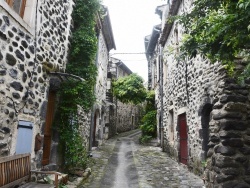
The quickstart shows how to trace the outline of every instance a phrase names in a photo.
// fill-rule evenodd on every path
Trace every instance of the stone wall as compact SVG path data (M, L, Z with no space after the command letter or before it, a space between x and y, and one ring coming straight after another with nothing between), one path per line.
M32 150L32 158L39 162L36 158L41 158L41 150L35 154L34 149L35 143L35 137L38 133L42 135L42 128L45 122L47 103L47 95L49 88L49 81L50 77L47 73L48 70L59 71L64 71L66 63L70 32L69 30L71 21L72 1L59 1L61 0L47 1L39 1L38 10L38 21L36 27L37 34L33 33L32 29L20 23L13 16L15 11L7 10L0 5L0 76L0 120L0 156L13 155L16 150L17 129L18 121L22 120L32 122L34 125L33 129ZM5 5L8 6L5 2L0 2ZM36 14L31 16L36 17Z
M95 115L97 113L98 115L94 121L96 121L96 129L95 127L96 132L93 134L97 135L95 137L97 141L98 139L98 144L102 143L104 139L107 139L108 131L105 127L106 121L108 121L107 115L106 111L107 111L108 106L106 106L106 100L107 82L107 78L108 58L108 51L105 39L102 30L100 30L98 44L97 60L96 62L98 73L96 82L95 91L96 101L94 107L94 111Z
M176 23L174 23L163 49L164 69L164 82L163 115L164 137L163 149L169 153L175 160L180 161L180 124L178 117L183 114L186 114L187 132L187 150L188 156L187 165L190 170L205 177L206 183L206 187L250 187L249 158L250 153L249 140L249 106L250 108L249 80L246 80L246 84L243 86L238 85L234 79L228 77L225 71L220 63L211 64L208 60L198 55L195 59L183 61L176 58L181 53L178 45L182 38L183 30L181 26ZM190 9L190 1L183 1L179 8L179 14ZM157 105L159 113L160 105Z
M139 127L139 123L141 116L140 105L128 104L123 103L118 100L116 102L116 129L117 133L125 132ZM127 71L123 66L127 66L122 63L123 62L118 62L117 69L117 76L118 78L127 76L129 75Z
M250 79L246 80L244 86L239 86L233 78L227 78L217 86L222 89L221 90L220 96L217 97L213 107L210 124L210 135L208 147L209 147L206 174L205 172L206 186L209 187L250 187L250 165L249 161L250 157L250 135L249 122L250 118L249 114L250 104Z
M91 113L89 112L84 111L84 109L82 107L78 106L78 113L79 129L80 133L82 137L83 144L87 151L89 149L90 133L91 116Z
M133 129L138 128L139 124L140 117L141 117L139 105L138 106L130 104L125 104L118 101L117 104L117 122L116 120L117 126L117 133L125 132Z

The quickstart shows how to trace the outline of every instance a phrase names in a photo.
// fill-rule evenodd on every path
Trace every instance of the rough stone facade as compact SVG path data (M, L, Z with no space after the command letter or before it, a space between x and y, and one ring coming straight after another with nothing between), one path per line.
M71 14L73 3L72 1L62 1L58 0L48 1L42 0L36 5L36 1L27 0L23 19L11 9L5 1L0 2L0 85L0 156L14 155L17 150L18 125L20 121L31 122L33 125L31 140L31 149L32 159L37 162L34 167L40 166L42 153L42 144L38 150L34 151L36 137L39 133L43 138L43 129L45 122L50 76L47 71L64 71L67 60L67 54L70 34ZM36 8L37 6L37 16L36 13Z
M141 115L141 107L140 105L128 104L123 103L118 100L114 99L113 103L116 106L115 111L115 115L116 119L115 124L112 129L111 131L115 133L119 133L127 131L132 130L139 127L139 123ZM119 79L119 78L127 76L133 72L120 60L115 58L111 58L111 62L112 62L110 70L111 74L115 75L114 76L113 79Z
M139 123L141 115L140 112L140 108L138 104L138 106L130 104L125 104L118 101L117 104L117 133L120 133L135 129L139 127Z
M104 135L108 133L106 132L107 133L104 132L108 129L105 128L106 112L106 101L107 80L107 76L108 58L109 60L108 53L109 53L107 47L104 36L102 30L100 30L98 47L97 64L98 72L95 89L96 102L94 106L95 116L94 120L95 122L95 129L94 127L95 134L95 141L98 141L98 145L102 143L103 139L108 138Z
M159 130L158 135L163 135L163 139L161 143L163 150L167 152L176 160L187 165L189 169L198 174L203 176L206 182L206 187L250 187L249 158L250 154L249 139L249 130L250 88L249 79L245 81L245 85L240 87L234 79L227 76L226 72L220 63L211 64L208 60L200 56L186 61L176 58L181 53L179 47L183 32L183 28L178 23L168 24L163 20L170 15L177 15L190 10L191 1L173 1L166 5L161 13L163 22L162 33L158 40L158 44L154 50L163 57L156 58L152 56L151 62L158 64L156 74L159 74L159 81L154 84L154 88L157 90L156 97L158 112L158 129L163 125L163 131ZM162 76L160 69L162 69Z
M90 134L91 117L91 113L89 112L84 111L84 109L80 106L78 106L78 116L79 126L79 130L81 134L83 142L83 146L87 149L89 148Z
M96 101L93 108L92 117L93 118L92 125L92 146L97 146L100 144L102 144L105 139L108 139L109 131L109 127L110 115L109 113L110 105L106 98L107 96L108 71L109 53L110 49L115 49L115 45L109 16L108 7L102 6L103 11L100 15L98 22L97 20L98 46L98 50L97 54L96 63L98 73L96 81L95 90Z

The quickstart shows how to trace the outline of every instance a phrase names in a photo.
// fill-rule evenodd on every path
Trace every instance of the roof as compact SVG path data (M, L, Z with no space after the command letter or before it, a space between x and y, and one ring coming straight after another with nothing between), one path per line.
M116 66L120 68L128 74L132 74L133 72L119 59L111 57L112 58L110 58L112 62L116 64Z
M103 5L102 4L102 8L103 12L101 16L100 14L99 16L101 23L102 28L101 28L103 32L105 40L107 45L108 51L110 51L112 49L116 49L116 47L113 34L110 18L109 14L108 7L107 7Z
M144 40L146 51L146 56L148 60L149 56L153 55L154 51L155 53L155 48L158 41L159 35L160 37L161 28L161 24L154 26L152 32L152 34L148 36L145 37Z
M166 21L163 29L162 34L160 38L160 41L159 41L162 46L164 46L166 42L172 28L173 24L173 22L171 23L167 22ZM181 3L181 0L172 0L171 4L170 5L169 11L167 15L164 16L168 17L177 15L179 7Z

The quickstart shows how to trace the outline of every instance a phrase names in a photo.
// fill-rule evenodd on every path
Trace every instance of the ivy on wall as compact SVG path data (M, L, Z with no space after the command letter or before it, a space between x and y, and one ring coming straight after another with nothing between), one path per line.
M59 101L55 120L55 124L60 134L60 140L61 152L63 160L63 164L64 168L68 169L76 167L80 167L85 168L87 164L87 155L86 148L83 147L83 141L79 132L78 115L77 106L81 106L84 110L89 111L95 100L93 93L95 82L96 84L97 69L95 65L95 60L97 49L97 38L95 30L95 26L96 24L95 19L100 6L99 0L75 0L75 4L72 15L73 21L71 44L66 71L67 73L76 75L86 80L84 81L70 79L62 83L59 93Z

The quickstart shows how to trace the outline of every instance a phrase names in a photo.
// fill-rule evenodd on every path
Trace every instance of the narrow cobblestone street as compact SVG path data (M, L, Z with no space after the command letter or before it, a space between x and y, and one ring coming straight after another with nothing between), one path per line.
M168 157L166 153L161 151L161 148L154 146L144 146L138 144L139 133L138 130L133 130L119 135L114 138L110 139L103 145L93 150L93 164L91 165L92 173L89 178L82 182L78 187L83 188L156 188L201 188L204 186L201 178L189 172L184 166L179 164L175 161Z

